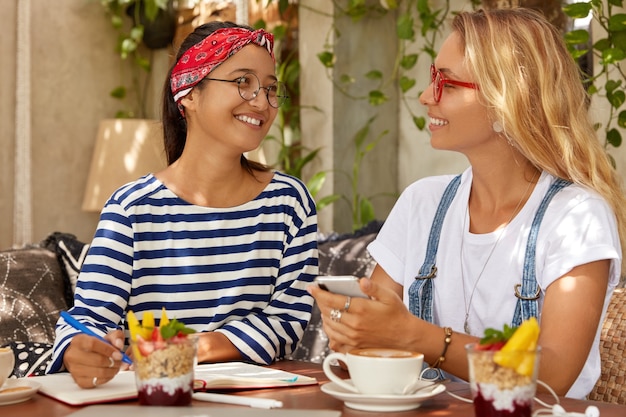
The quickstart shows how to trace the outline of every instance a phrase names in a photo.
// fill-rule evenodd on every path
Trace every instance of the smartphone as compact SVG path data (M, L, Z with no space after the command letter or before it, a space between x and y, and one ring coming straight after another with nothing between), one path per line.
M315 281L319 286L319 287L327 291L334 293L353 297L370 298L361 291L359 284L359 278L351 275L345 275L343 276L316 276Z

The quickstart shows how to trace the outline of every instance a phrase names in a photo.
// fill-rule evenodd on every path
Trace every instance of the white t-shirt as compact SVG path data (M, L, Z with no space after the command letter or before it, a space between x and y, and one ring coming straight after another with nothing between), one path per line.
M462 175L461 182L443 222L436 259L437 275L433 280L433 318L436 325L452 327L456 332L464 332L465 315L469 312L469 326L473 335L482 336L485 328L501 328L512 321L517 300L514 294L514 285L521 283L528 233L535 214L554 177L543 171L529 199L512 221L503 229L488 234L473 234L468 231L469 225L467 207L473 172L468 168ZM603 313L604 317L612 292L619 280L621 269L621 250L615 217L611 209L602 197L587 188L572 184L558 192L549 204L539 230L536 249L536 278L543 296L539 299L539 315L546 288L554 281L576 266L602 259L611 259L610 275ZM431 224L444 191L453 175L422 178L406 188L398 200L377 237L368 247L373 258L393 279L404 287L404 300L408 307L408 291L424 261ZM600 325L585 366L566 396L580 398L589 394L600 374L599 338Z

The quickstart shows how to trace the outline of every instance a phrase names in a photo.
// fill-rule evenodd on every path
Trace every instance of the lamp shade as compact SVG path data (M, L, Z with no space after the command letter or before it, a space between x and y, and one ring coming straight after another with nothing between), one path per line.
M100 211L113 192L121 186L137 179L145 174L158 172L167 166L163 145L163 136L160 122L156 120L144 119L107 119L100 122L96 143L93 155L83 201L82 209L86 211Z

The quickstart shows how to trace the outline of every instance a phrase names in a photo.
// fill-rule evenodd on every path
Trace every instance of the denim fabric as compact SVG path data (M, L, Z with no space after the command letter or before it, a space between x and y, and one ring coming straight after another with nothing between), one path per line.
M441 230L446 213L460 185L461 175L457 175L447 186L440 202L431 227L428 243L425 260L415 280L409 288L409 309L414 315L432 323L433 321L432 279L436 277L436 256Z
M551 200L555 194L565 187L572 183L562 179L558 179L551 185L543 199L534 217L529 234L525 256L522 284L517 286L516 296L518 296L517 304L512 322L512 326L519 326L523 320L533 317L538 317L538 301L540 290L536 280L536 248L538 232L545 212Z

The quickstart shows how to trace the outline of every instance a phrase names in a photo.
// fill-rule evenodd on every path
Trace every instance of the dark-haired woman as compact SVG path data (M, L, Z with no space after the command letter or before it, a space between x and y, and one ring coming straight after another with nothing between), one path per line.
M199 27L185 39L167 79L163 99L163 128L168 167L161 172L147 175L118 189L104 206L97 230L78 280L72 315L112 344L78 333L62 319L58 321L53 360L48 371L69 370L77 383L86 388L105 383L114 377L121 365L120 349L124 347L123 318L130 309L141 319L144 313L151 312L158 318L162 309L199 333L198 360L202 362L241 360L267 364L290 353L301 337L310 317L312 299L305 289L317 273L317 218L314 202L301 181L249 160L244 155L261 144L286 97L283 85L276 79L272 34L227 22L212 22Z

